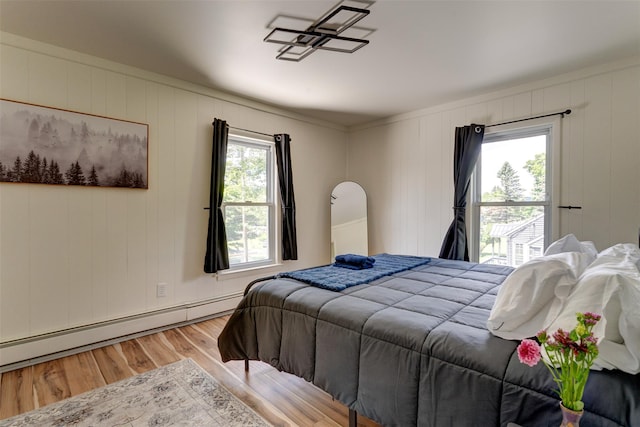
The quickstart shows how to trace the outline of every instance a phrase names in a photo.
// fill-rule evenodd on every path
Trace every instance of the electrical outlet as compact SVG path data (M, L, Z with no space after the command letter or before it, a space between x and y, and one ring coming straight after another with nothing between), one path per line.
M159 283L157 286L157 297L166 297L167 295L167 283Z

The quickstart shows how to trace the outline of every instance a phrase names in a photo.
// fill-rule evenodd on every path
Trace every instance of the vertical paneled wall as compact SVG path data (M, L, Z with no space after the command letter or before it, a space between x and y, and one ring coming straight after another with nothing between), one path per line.
M560 199L566 205L583 206L582 210L556 210L561 234L573 233L583 240L592 240L600 250L620 242L637 242L640 223L640 134L637 127L640 122L640 66L637 58L578 72L500 92L407 114L350 131L348 178L361 184L367 193L369 204L370 253L390 252L437 256L445 233L453 217L453 143L455 127L473 123L489 124L571 109L573 113L562 120Z
M181 305L241 294L246 284L255 278L272 274L277 270L292 269L328 263L330 255L329 196L332 188L346 177L346 130L309 120L300 116L221 94L186 83L45 45L3 33L0 49L0 97L149 124L149 189L86 188L27 184L0 183L0 343L7 341ZM208 212L202 208L208 205L212 126L213 117L225 119L233 126L269 133L288 132L292 138L292 155L296 195L300 259L272 269L216 276L203 274ZM168 284L167 297L156 297L157 283Z

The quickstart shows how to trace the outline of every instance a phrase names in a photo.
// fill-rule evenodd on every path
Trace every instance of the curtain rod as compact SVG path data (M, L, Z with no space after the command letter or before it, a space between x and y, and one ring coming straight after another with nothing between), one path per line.
M261 135L266 136L273 138L274 135L256 131L246 129L230 126L228 127L231 129L238 130L247 132Z
M530 120L547 117L558 115L561 115L563 119L565 115L567 115L571 114L571 109L567 109L567 110L561 112L557 112L533 117L509 121L495 124L485 125L485 127L490 127L497 126L514 123L524 121Z

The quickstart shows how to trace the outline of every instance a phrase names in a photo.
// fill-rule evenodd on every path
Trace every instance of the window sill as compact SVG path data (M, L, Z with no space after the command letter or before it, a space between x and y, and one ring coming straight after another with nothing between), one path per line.
M282 263L274 263L276 264L271 264L252 267L236 269L221 270L217 272L217 277L224 279L229 279L238 277L255 276L259 274L266 276L280 272L283 265Z

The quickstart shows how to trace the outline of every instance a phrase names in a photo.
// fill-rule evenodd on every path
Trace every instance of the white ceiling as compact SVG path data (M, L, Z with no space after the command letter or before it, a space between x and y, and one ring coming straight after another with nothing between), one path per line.
M640 55L640 1L483 1L378 0L370 6L370 14L356 25L376 30L369 36L370 44L352 54L318 51L299 63L275 60L279 46L261 41L269 32L267 26L278 14L315 20L336 4L337 0L83 0L0 0L0 30L254 99L348 126L388 116L444 103L563 73L595 64Z

